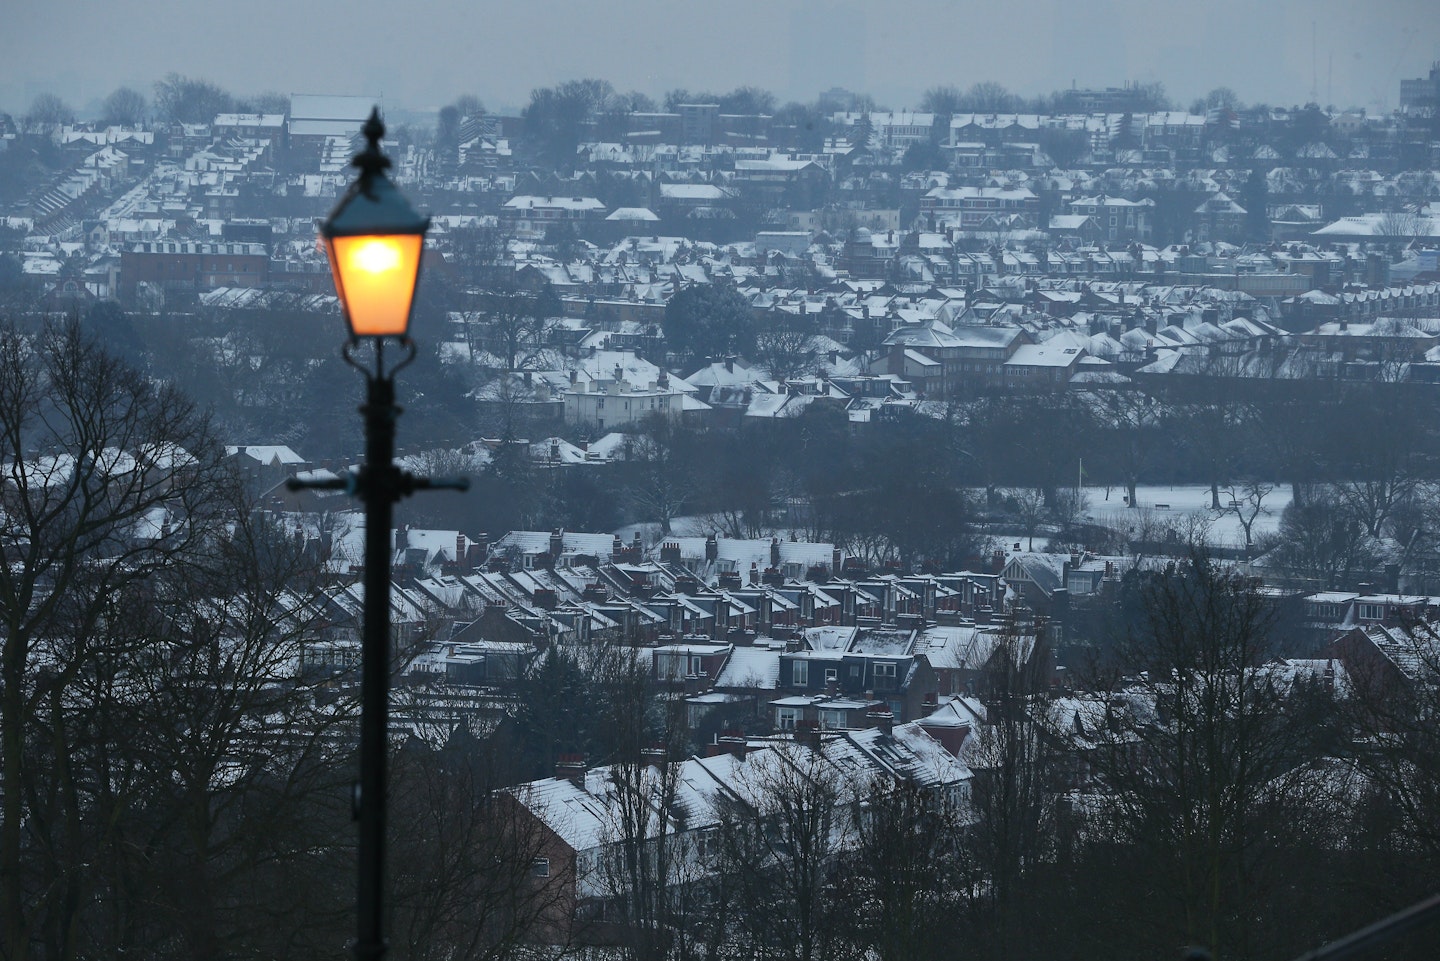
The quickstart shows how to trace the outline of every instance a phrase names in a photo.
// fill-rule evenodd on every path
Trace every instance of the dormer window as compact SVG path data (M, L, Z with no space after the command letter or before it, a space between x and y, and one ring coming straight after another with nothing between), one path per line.
M791 680L792 686L802 687L808 685L808 662L804 660L795 660L791 662Z

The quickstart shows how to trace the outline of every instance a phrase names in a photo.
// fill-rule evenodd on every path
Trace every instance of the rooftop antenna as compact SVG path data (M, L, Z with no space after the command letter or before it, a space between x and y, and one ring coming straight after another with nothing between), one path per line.
M1318 101L1317 80L1316 37L1316 21L1312 18L1312 83L1310 91L1310 102L1314 103Z

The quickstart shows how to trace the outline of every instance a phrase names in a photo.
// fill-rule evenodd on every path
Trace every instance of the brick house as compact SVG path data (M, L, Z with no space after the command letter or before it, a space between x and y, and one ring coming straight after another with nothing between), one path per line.
M269 280L269 257L265 245L255 243L227 242L154 241L130 244L122 251L118 281L119 300L133 302L139 284L148 284L167 292L204 290L216 287L264 287Z

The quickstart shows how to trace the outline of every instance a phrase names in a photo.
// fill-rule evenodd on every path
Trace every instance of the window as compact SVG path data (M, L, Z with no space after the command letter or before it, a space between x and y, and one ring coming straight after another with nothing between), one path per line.
M777 708L777 728L782 731L794 730L797 718L797 709L786 707Z
M791 662L791 678L793 686L808 686L808 662L801 660L796 660Z
M819 711L819 724L821 728L829 730L841 729L847 727L845 712L841 710L823 709Z
M688 673L693 676L704 674L701 657L691 655L688 660Z
M1360 604L1358 607L1358 615L1361 620L1382 620L1384 617L1385 605L1375 604Z
M892 662L875 663L874 672L877 678L887 677L893 679L896 675L896 665Z
M532 862L532 875L536 877L543 878L549 877L550 866L548 858L535 858Z
M825 668L825 681L828 683L838 681L838 668Z

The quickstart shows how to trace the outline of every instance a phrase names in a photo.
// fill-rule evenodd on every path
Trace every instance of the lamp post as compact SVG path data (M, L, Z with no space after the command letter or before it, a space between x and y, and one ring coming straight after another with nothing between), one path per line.
M360 468L343 478L321 481L289 480L289 489L342 489L361 498L365 512L360 749L360 775L353 795L354 815L359 824L358 923L354 952L358 961L376 961L384 955L384 875L386 768L390 658L390 604L393 503L417 490L432 488L467 489L468 480L436 481L404 472L393 463L395 422L402 409L395 404L393 375L413 360L417 349L407 334L428 220L417 215L384 172L391 162L379 151L384 129L376 109L362 128L368 146L351 161L360 173L319 231L330 264L350 335L342 351L345 361L365 375L368 399L360 409L365 424L365 458ZM394 339L405 354L386 369L386 340ZM362 342L369 342L372 367L356 358Z

